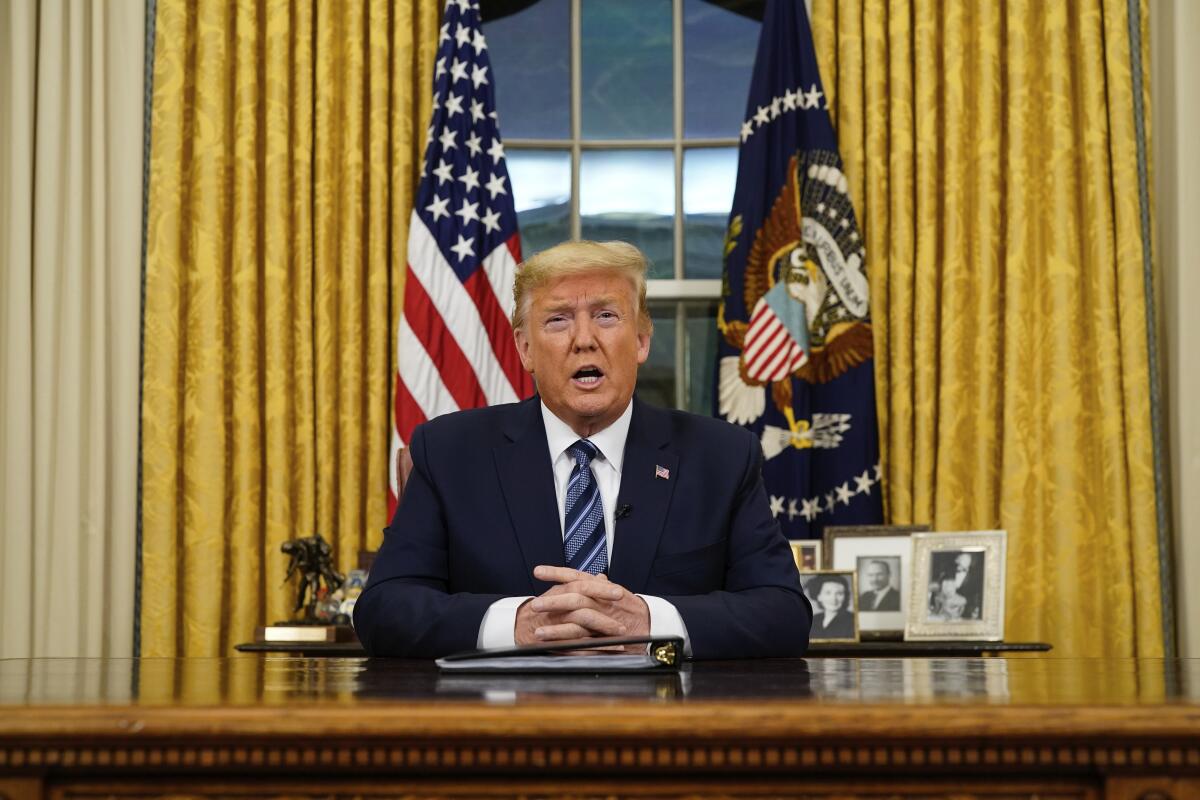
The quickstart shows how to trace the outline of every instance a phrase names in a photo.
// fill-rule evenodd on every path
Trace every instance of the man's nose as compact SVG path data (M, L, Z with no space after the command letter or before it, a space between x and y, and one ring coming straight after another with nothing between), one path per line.
M594 334L593 323L590 317L586 316L576 320L574 341L573 343L576 350L594 349L596 345L596 338Z

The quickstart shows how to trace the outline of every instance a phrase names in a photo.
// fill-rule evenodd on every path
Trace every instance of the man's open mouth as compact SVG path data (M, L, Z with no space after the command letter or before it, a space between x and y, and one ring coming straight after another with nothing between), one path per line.
M603 373L599 368L593 367L584 367L579 370L573 375L573 379L577 382L587 385L597 383L603 377Z

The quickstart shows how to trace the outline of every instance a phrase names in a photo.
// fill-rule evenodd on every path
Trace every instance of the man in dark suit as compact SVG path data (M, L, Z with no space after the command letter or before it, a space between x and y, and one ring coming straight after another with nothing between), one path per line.
M859 597L859 611L900 611L900 598L899 593L891 584L891 571L887 562L880 560L869 560L863 570L863 583L867 588Z
M645 259L637 249L624 243L572 242L542 252L520 267L514 289L513 327L523 366L534 376L540 395L524 402L441 416L415 429L410 445L414 469L354 613L358 636L372 655L432 657L466 649L609 635L682 635L688 652L698 658L800 655L805 652L812 616L788 545L770 512L761 478L762 448L751 433L715 419L655 408L633 399L637 368L649 356L651 325L645 301Z

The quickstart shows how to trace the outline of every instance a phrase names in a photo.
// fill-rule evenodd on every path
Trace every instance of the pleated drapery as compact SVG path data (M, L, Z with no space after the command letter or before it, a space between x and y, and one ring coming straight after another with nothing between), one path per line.
M287 539L319 533L332 543L339 569L353 567L359 549L378 546L385 523L395 320L400 305L408 220L425 141L438 19L436 0L374 0L362 3L159 0L157 7L148 211L142 435L142 655L226 656L236 642L251 640L255 626L290 618L296 592L284 582L287 561L279 546Z
M142 131L143 0L92 3L67 0L0 2L0 658L59 657L125 657L132 656L136 519Z
M930 522L939 530L1005 528L1009 532L1007 639L1048 641L1063 656L1162 656L1163 648L1143 250L1134 93L1139 90L1149 120L1147 4L1115 0L936 2L932 0L814 0L813 24L823 77L867 244L875 325L879 411L888 513L896 523ZM1142 74L1132 72L1131 44L1140 50Z

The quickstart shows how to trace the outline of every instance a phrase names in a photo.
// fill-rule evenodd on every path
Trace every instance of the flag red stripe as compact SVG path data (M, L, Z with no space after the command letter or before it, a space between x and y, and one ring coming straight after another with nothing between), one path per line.
M781 324L771 332L760 337L763 344L758 350L746 363L749 372L753 375L769 362L777 351L780 345L788 340L786 331Z
M487 405L487 399L474 371L455 338L447 328L441 315L410 266L405 285L404 312L406 320L426 351L437 365L443 382L451 396L461 409Z
M765 380L773 381L781 379L787 372L786 365L791 352L791 348L795 346L789 336L768 362L763 371Z
M764 302L760 301L748 323L744 341L752 341L758 333L761 326L768 323L767 318L774 321L774 315L770 313L770 307Z
M529 392L524 390L528 373L524 371L517 353L512 331L511 322L505 314L484 271L480 269L473 273L463 285L477 308L495 357L509 381L516 395L520 398L528 396ZM465 408L470 406L459 405Z
M408 446L411 442L413 430L420 424L426 421L424 414L409 391L402 378L398 375L396 380L395 403L395 417L397 424L397 432L403 446Z
M782 323L765 305L762 313L755 318L747 329L744 339L743 359L747 364L756 359L762 348L776 333L776 329L782 327Z
M758 321L767 313L770 307L767 303L761 301L753 314L748 324L748 331L753 330Z

